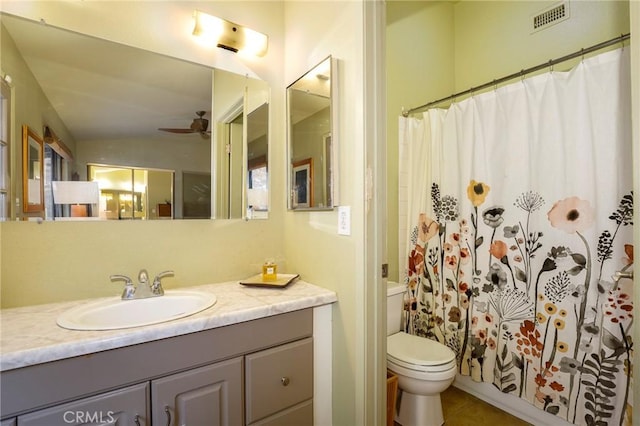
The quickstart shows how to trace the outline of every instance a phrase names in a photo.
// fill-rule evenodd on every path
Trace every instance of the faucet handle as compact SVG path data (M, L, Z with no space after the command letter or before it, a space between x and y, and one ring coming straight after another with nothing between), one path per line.
M131 279L127 276L118 274L113 274L115 275L110 275L110 280L113 281L125 281L125 285L128 286L132 286L133 284Z
M159 273L155 276L154 281L160 281L160 279L166 276L172 276L174 275L174 271L172 270L168 270Z
M110 281L125 281L125 286L121 298L124 299L130 299L134 297L135 292L136 288L135 288L131 279L128 276L116 274L110 276Z
M168 270L159 273L156 275L151 286L151 290L153 294L159 295L163 295L164 291L161 284L161 279L166 276L171 276L175 275L173 270Z

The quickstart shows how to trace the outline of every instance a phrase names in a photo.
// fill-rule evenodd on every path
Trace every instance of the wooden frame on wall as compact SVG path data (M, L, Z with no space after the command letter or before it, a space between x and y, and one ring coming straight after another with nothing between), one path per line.
M22 202L23 206L23 212L27 213L40 212L44 210L44 166L43 168L44 148L43 141L38 134L26 125L22 125L22 168L23 198Z

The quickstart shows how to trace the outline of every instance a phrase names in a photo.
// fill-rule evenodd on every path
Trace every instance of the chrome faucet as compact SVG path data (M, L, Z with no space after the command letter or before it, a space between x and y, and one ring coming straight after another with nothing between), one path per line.
M166 276L171 276L175 273L169 270L160 273L156 275L152 283L149 283L149 277L146 269L141 269L138 275L138 285L134 286L132 281L128 276L122 275L110 275L111 282L120 280L125 281L125 286L121 298L124 300L140 299L161 296L165 293L161 284L161 279Z
M138 276L138 285L136 286L135 299L148 298L154 296L151 291L149 283L148 273L146 269L140 269Z

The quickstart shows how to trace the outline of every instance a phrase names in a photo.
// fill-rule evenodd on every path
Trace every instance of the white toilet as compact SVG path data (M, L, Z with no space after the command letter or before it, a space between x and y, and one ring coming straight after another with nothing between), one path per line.
M408 334L401 331L403 300L406 286L389 282L387 296L387 368L398 376L398 386L400 391L398 395L399 410L396 411L395 421L404 426L441 426L444 422L440 393L447 389L455 379L457 368L454 352L443 344L426 338Z

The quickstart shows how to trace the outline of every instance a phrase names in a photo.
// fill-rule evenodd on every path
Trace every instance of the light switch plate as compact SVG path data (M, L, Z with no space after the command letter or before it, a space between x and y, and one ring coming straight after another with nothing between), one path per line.
M338 206L338 235L351 235L351 223L350 206Z

